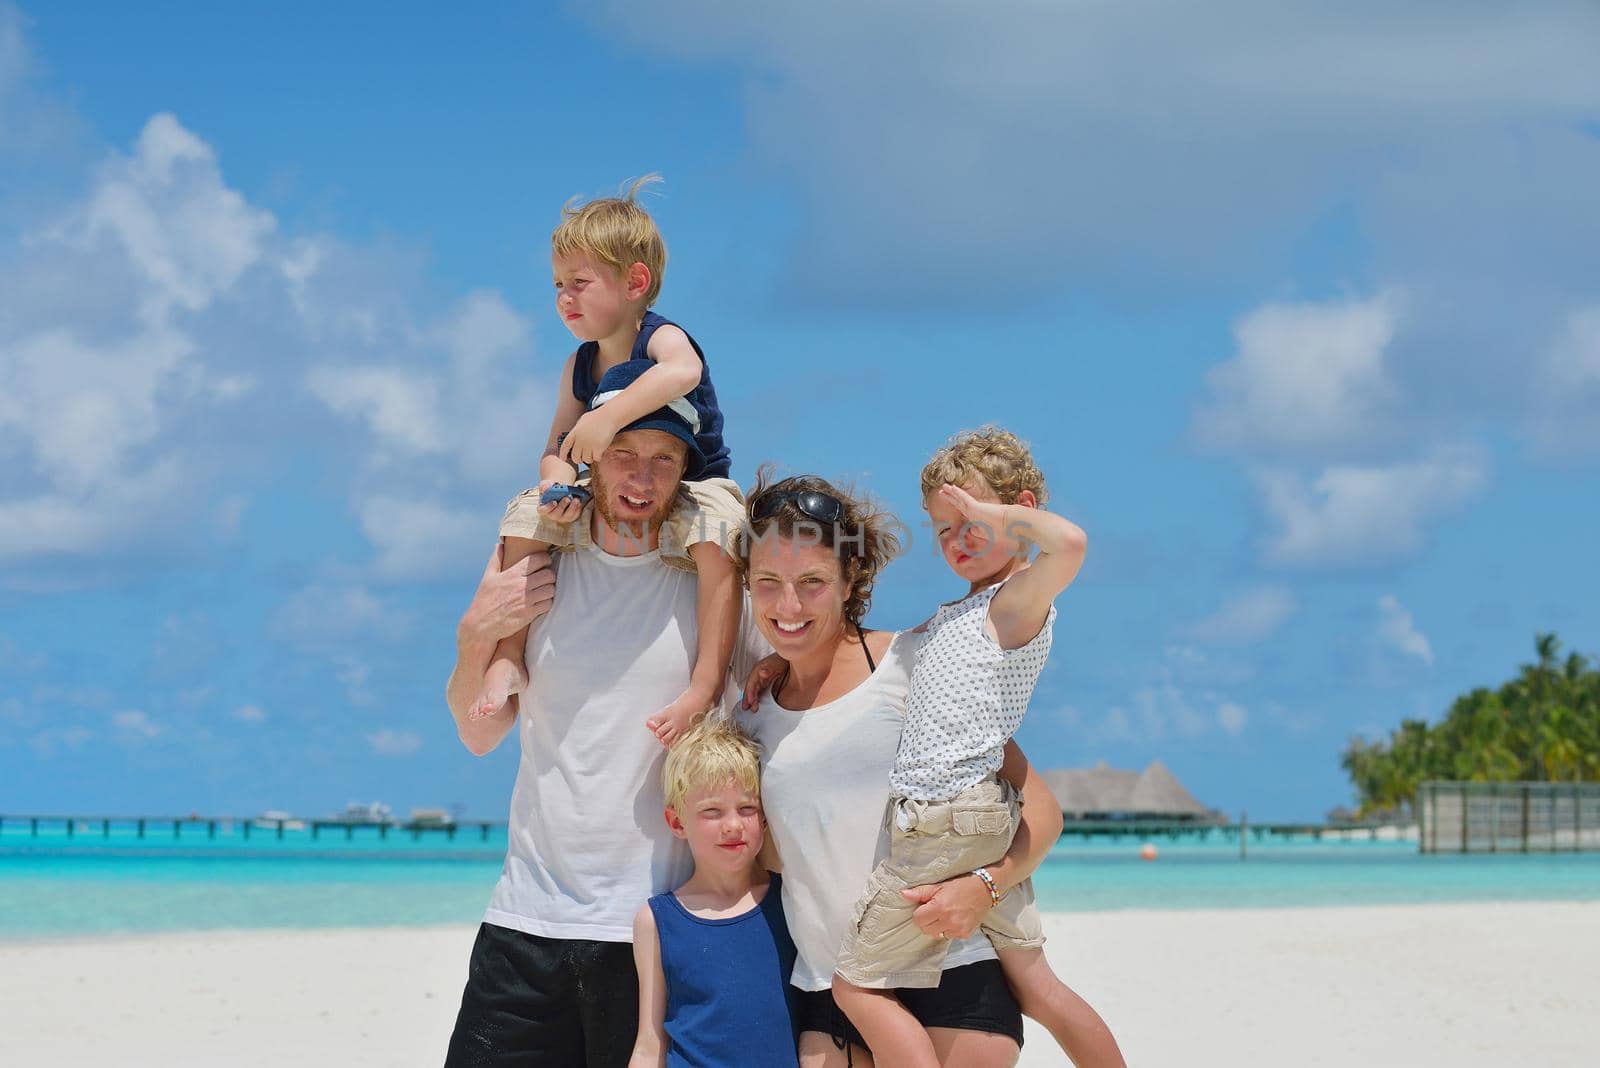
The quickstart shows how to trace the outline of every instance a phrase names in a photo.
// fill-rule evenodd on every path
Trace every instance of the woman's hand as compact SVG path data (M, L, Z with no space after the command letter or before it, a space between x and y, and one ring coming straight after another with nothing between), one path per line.
M992 906L990 894L981 879L970 873L940 883L915 886L902 891L907 900L920 903L913 915L913 921L924 933L932 937L955 939L965 938L976 932L981 921Z
M762 698L775 681L781 678L788 666L783 658L774 653L764 658L752 669L745 682L740 707L745 710L752 711L756 709Z

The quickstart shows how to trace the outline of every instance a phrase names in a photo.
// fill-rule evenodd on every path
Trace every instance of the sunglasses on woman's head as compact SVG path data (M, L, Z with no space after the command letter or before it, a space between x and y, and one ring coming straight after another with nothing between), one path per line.
M807 518L822 523L836 523L844 516L844 505L839 499L829 494L818 491L800 490L767 491L755 499L751 511L753 521L761 522L770 518L786 503L793 503L798 511Z

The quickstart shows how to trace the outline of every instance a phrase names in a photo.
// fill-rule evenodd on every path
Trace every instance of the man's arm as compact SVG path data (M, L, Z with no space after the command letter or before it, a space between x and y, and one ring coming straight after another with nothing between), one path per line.
M1064 821L1058 803L1042 777L1033 769L1014 740L1007 743L1000 776L1024 794L1019 826L1005 857L986 868L1002 894L1020 884L1035 871L1060 836ZM909 898L923 902L912 917L919 928L932 937L942 933L957 939L971 935L992 905L988 889L978 877L967 874L940 883L910 888L904 892Z
M500 639L519 630L547 612L554 598L555 580L548 553L533 553L501 571L502 547L497 542L471 603L457 626L457 658L446 688L446 699L464 745L476 755L483 755L494 749L509 731L518 711L513 700L494 715L478 718L468 716L483 686L484 676Z

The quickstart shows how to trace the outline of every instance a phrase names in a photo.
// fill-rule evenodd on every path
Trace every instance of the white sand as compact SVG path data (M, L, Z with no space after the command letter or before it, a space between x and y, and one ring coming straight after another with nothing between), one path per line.
M1201 1065L1278 1066L1593 1066L1600 1060L1600 904L1509 904L1320 909L1060 914L1049 917L1050 955L1061 975L1101 1010L1134 1066ZM453 1021L474 930L463 927L305 932L228 932L43 943L0 943L0 1001L9 1017L0 1029L0 1065L438 1065ZM1023 1066L1065 1063L1042 1032L1031 1025Z

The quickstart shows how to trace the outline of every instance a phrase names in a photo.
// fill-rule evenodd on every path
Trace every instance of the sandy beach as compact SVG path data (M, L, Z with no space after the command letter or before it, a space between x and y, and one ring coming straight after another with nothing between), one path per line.
M1117 1032L1131 1065L1468 1066L1535 1064L1552 1068L1600 1063L1600 993L1594 953L1600 942L1600 904L1554 903L1260 910L1053 914L1048 919L1051 958L1065 979L1098 1006ZM218 932L0 944L0 998L13 1012L0 1034L0 1063L8 1065L438 1065L453 1020L473 928ZM1065 1063L1044 1034L1030 1025L1025 1067Z

